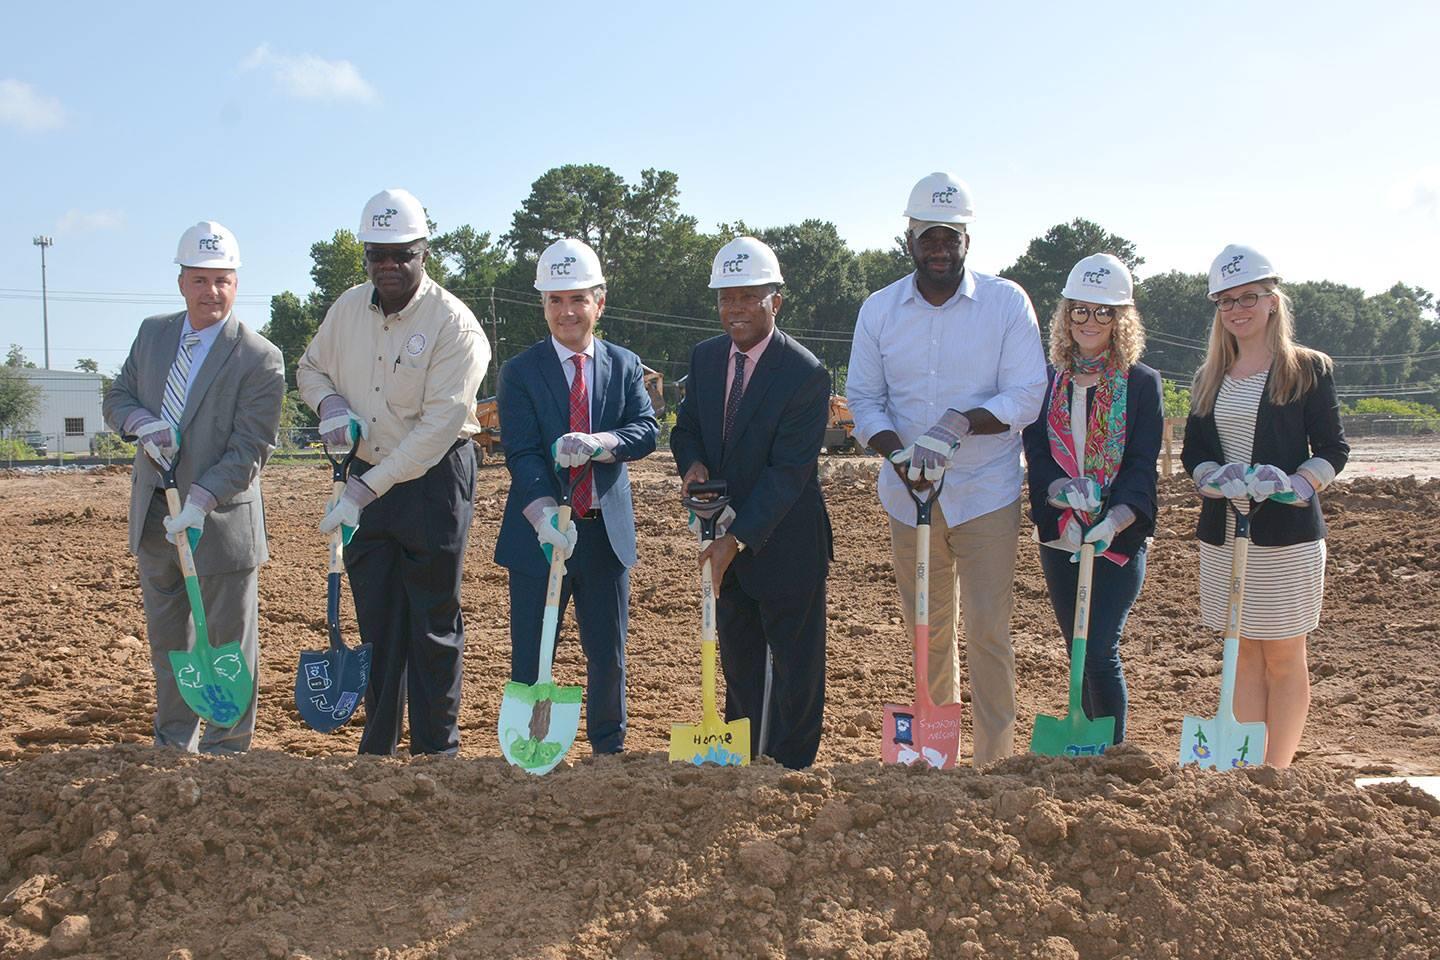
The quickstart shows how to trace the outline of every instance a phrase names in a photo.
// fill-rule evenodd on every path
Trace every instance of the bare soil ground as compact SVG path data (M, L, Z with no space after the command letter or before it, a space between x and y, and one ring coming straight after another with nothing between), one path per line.
M255 752L239 760L199 760L149 748L153 687L134 563L124 550L129 469L0 477L0 690L0 956L409 958L498 956L1191 957L1440 956L1440 802L1402 786L1357 792L1356 774L1436 773L1440 743L1440 482L1358 475L1325 495L1332 533L1325 616L1311 642L1312 712L1297 769L1208 776L1173 764L1182 714L1214 712L1220 645L1199 623L1192 488L1179 476L1166 482L1147 582L1125 637L1132 745L1079 763L1019 756L985 772L926 773L879 766L880 703L912 698L911 671L871 460L834 457L823 469L838 540L830 586L826 732L816 770L692 770L664 762L670 724L699 716L696 573L670 461L659 455L634 469L641 557L632 579L628 756L593 760L581 738L567 763L542 781L514 772L500 759L493 728L508 661L505 572L490 560L507 482L503 466L482 468L463 595L468 631L460 761L354 759L358 724L326 737L304 728L291 701L297 652L324 646L324 544L314 527L329 475L317 466L272 466L264 481L273 561L261 571L261 702ZM1064 712L1065 656L1027 529L1021 544L1014 616L1023 740L1036 712ZM567 624L556 655L559 681L584 682L578 641Z

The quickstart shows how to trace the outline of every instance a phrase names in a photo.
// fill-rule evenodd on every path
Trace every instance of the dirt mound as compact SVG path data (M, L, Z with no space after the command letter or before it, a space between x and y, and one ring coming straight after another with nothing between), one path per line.
M106 957L340 957L526 956L821 957L1429 957L1440 944L1437 802L1401 786L1361 794L1347 779L1317 770L1214 776L1175 768L1127 746L1096 762L1015 758L985 774L909 771L861 761L797 774L769 764L742 771L681 767L653 755L584 762L537 782L495 760L428 761L306 760L265 751L231 761L202 761L138 747L58 753L9 771L0 785L0 835L6 836L5 922L0 925L0 957L79 951Z

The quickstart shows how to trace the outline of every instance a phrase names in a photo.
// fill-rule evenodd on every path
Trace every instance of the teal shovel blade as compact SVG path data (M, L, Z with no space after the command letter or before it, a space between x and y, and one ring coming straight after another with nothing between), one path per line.
M1031 752L1045 756L1097 756L1102 754L1114 743L1115 721L1114 716L1089 719L1082 710L1072 710L1063 718L1045 715L1037 716L1030 746Z
M498 721L498 738L504 755L510 763L536 775L546 774L559 764L575 741L581 716L583 688L579 686L563 686L552 683L526 684L510 680L505 686Z
M215 648L210 645L208 629L197 578L190 574L185 579L195 630L195 643L189 651L172 651L169 655L177 686L184 700L198 716L221 727L233 727L249 707L255 692L254 680L238 641Z
M1241 723L1231 718L1220 717L1208 718L1184 716L1182 723L1179 761L1180 765L1194 764L1206 769L1229 770L1263 764L1266 742L1266 724L1262 722Z

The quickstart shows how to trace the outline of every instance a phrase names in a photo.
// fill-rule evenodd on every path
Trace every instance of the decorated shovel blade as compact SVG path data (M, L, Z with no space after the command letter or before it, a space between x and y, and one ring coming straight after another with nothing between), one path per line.
M230 643L218 648L209 647L207 638L200 636L191 651L172 651L169 655L178 688L184 700L198 716L223 728L234 726L248 708L254 695L254 681L238 642Z
M333 732L348 721L357 709L369 685L373 648L368 642L355 649L333 647L325 651L304 651L300 654L295 686L295 702L302 719L311 727L321 733Z
M1097 756L1103 754L1114 742L1115 717L1104 717L1091 720L1082 712L1068 714L1063 718L1045 715L1037 716L1030 746L1031 752L1046 756Z
M742 718L727 723L717 718L709 723L703 721L699 724L674 724L671 729L669 753L669 761L692 763L697 766L707 764L726 766L749 765L751 753L750 719Z
M934 768L947 769L954 766L958 757L961 726L961 705L957 703L943 706L914 704L910 705L885 704L882 733L882 758L885 763L910 764L922 760Z
M1204 718L1188 716L1183 717L1179 759L1180 765L1194 764L1207 769L1227 770L1259 765L1264 760L1266 741L1266 726L1264 722L1241 723L1229 718Z
M504 755L510 763L536 775L547 774L562 760L577 737L584 688L578 686L563 686L552 683L527 684L511 681L505 685L498 721L498 738Z

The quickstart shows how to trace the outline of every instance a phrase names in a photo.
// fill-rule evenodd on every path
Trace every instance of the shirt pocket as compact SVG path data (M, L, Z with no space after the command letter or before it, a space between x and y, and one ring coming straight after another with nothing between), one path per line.
M402 417L418 415L423 404L424 392L427 370L405 366L398 366L393 369L385 389L386 404L393 413Z

